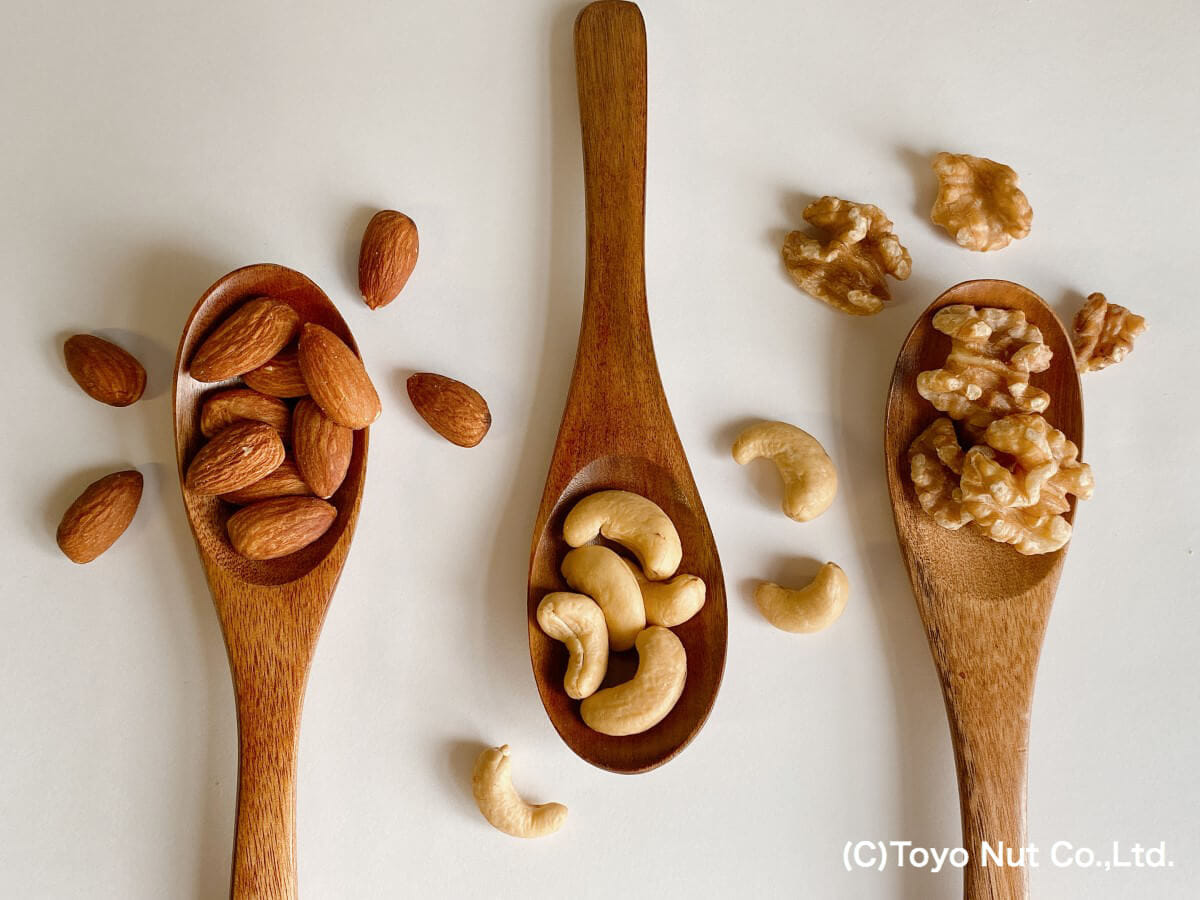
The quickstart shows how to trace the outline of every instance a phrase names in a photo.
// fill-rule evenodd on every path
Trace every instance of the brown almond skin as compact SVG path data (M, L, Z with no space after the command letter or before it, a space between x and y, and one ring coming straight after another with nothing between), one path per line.
M233 423L241 421L256 421L271 425L285 438L290 436L291 414L286 404L274 397L264 395L254 390L243 388L232 388L211 394L204 402L201 409L200 430L205 437L213 437Z
M355 430L369 426L379 417L381 410L380 399L361 361L344 341L322 326L308 322L302 329L299 342L299 364L312 398L327 416L339 425Z
M274 559L298 551L321 537L336 520L337 511L331 504L319 499L308 497L279 497L247 506L232 515L227 522L227 532L234 549L244 557L255 560Z
M419 251L418 233L415 223L405 214L392 210L384 210L375 214L365 230L360 248L359 267L359 288L366 304L374 310L390 304L404 287L416 265Z
M241 489L219 495L221 499L230 503L241 506L247 505L263 500L283 496L307 496L312 494L312 490L301 476L294 460L289 456L278 467L259 480Z
M65 512L58 527L56 537L58 545L64 554L74 562L82 564L91 562L107 550L127 528L136 513L143 492L143 476L137 470L127 470L108 475L89 485Z
M415 409L435 431L454 444L464 447L473 447L479 444L490 429L492 418L486 400L474 389L456 380L434 373L414 373L407 381L407 390Z
M298 350L294 348L282 352L258 368L245 373L243 379L247 385L258 392L279 398L293 398L307 395L309 391L299 367Z
M140 362L123 348L93 335L77 334L68 339L63 346L67 370L79 386L92 398L115 407L125 407L137 401L143 394L146 383L146 372Z
M344 480L349 467L353 444L353 431L332 421L311 398L304 398L298 402L294 410L292 440L297 467L301 476L317 497L327 498L333 495Z
M223 494L243 488L261 479L278 467L285 459L285 451L279 432L269 425L256 422L239 422L228 427L199 449L188 468L184 485L197 494Z
M291 306L281 301L266 297L259 297L242 304L212 332L195 353L190 364L190 375L200 382L216 382L241 375L268 362L292 340L300 326L299 316Z

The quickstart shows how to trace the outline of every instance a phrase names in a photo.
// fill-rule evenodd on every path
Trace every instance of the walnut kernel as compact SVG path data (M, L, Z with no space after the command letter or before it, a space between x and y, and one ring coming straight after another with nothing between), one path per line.
M1074 346L1077 368L1081 373L1095 371L1120 362L1132 351L1135 338L1146 330L1145 318L1131 313L1126 307L1108 302L1103 293L1094 293L1089 295L1086 301L1074 318L1073 327L1075 334Z
M957 530L972 520L972 515L965 510L959 480L963 470L964 452L959 444L952 420L946 417L940 417L930 424L913 442L908 451L910 473L920 505L939 525L950 530Z
M946 230L960 246L977 251L988 251L1004 248L1014 239L1022 239L1030 233L1033 212L1026 197L1018 186L1018 175L1009 167L986 158L941 152L934 159L932 166L939 179L939 192L931 212L932 221Z

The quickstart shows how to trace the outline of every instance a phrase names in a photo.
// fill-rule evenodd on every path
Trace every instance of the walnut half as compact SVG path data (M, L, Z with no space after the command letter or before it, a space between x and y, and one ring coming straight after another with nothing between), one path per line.
M939 192L931 212L932 221L946 230L960 246L977 251L1004 249L1012 240L1026 237L1031 230L1032 210L1026 196L1018 187L1018 175L1009 167L986 158L942 152L935 157L932 166L940 181Z
M825 196L809 205L803 212L804 220L829 234L824 240L799 231L788 233L782 249L783 260L790 275L802 290L840 310L855 315L871 315L879 312L891 297L884 277L889 275L899 280L907 279L911 271L911 257L892 230L893 224L878 207Z
M1094 293L1089 295L1084 305L1076 314L1073 324L1075 335L1074 346L1077 368L1081 373L1096 371L1120 362L1132 351L1135 338L1146 330L1145 318L1131 313L1126 307L1108 302L1103 293Z

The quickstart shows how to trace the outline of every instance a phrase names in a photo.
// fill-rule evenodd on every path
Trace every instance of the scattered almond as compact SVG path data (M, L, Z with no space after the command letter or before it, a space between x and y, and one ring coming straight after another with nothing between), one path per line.
M66 366L74 381L92 398L115 407L126 407L142 397L146 384L146 372L138 360L119 346L93 335L77 334L68 339L63 346Z
M353 445L353 431L336 423L323 413L313 400L306 398L298 401L293 414L293 430L292 439L297 467L301 476L317 497L327 498L334 494L344 479L349 466Z
M285 450L279 432L270 425L257 422L240 422L231 425L198 450L187 471L185 484L188 489L199 494L223 494L243 488L261 479L278 467L285 459Z
M381 410L380 399L360 359L349 346L330 330L309 322L302 329L299 342L299 365L310 391L312 398L328 417L338 424L354 430L369 426L379 417Z
M278 467L259 480L241 489L221 494L220 499L236 505L243 506L267 499L283 496L306 496L312 493L309 486L301 476L294 460L287 456Z
M273 559L293 553L314 542L326 532L336 519L337 511L331 504L319 499L308 497L278 497L242 508L228 519L227 531L234 549L243 556L255 560Z
M191 376L200 382L215 382L241 375L267 363L291 341L300 326L299 316L291 305L265 296L244 303L219 325L203 343L193 356L190 366Z
M243 379L248 386L261 393L280 398L293 398L307 395L309 391L299 367L297 350L293 348L282 352L258 368L245 373Z
M290 412L286 404L280 400L246 388L232 388L214 393L205 400L200 414L200 431L206 437L213 437L233 423L241 421L255 421L269 424L287 438L290 433Z
M375 309L388 305L404 288L417 262L419 246L417 227L406 214L391 210L384 210L375 214L365 230L360 249L359 268L359 289L369 308Z
M473 447L480 443L489 430L492 420L486 401L477 391L459 381L440 375L429 373L414 373L407 381L407 389L414 408L435 431L454 444L464 447Z
M57 543L64 554L75 563L90 563L107 550L126 529L132 520L140 502L143 488L143 476L136 469L110 474L89 485L65 512L57 530Z

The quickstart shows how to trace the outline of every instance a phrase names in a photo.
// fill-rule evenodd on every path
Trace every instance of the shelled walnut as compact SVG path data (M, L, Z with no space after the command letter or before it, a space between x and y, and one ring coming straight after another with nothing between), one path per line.
M1131 312L1121 305L1109 303L1103 293L1091 293L1075 317L1073 324L1075 335L1074 346L1077 368L1081 373L1095 371L1120 362L1132 351L1135 338L1146 330L1145 319Z
M932 166L939 179L939 192L931 212L932 221L946 230L960 246L977 251L1004 249L1012 240L1026 237L1031 230L1032 210L1026 196L1018 187L1018 175L1009 167L986 158L942 152L935 157Z
M941 308L933 317L934 327L952 338L951 350L943 367L919 373L917 380L917 391L939 410L979 432L995 419L1012 413L1045 411L1050 397L1043 391L1028 384L1030 374L1047 370L1053 355L1039 329L1028 322L1023 312L1015 310L952 305Z
M971 521L971 515L965 510L959 481L963 470L964 452L959 444L952 419L940 417L930 424L914 441L908 452L910 471L920 505L940 525L950 530L957 530Z
M890 297L885 275L904 281L911 273L911 257L892 230L893 224L878 207L825 196L809 205L803 212L804 221L828 233L824 239L799 231L788 233L782 249L784 263L794 281L802 290L844 312L855 315L871 315L879 312Z

